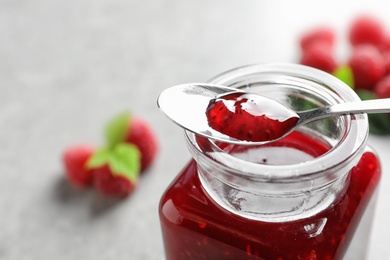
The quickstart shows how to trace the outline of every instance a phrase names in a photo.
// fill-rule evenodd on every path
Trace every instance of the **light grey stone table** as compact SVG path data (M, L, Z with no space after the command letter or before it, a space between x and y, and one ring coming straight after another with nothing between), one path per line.
M158 94L167 87L185 82L200 82L231 68L252 63L265 62L295 62L298 56L297 39L299 32L318 23L327 23L334 26L342 36L349 21L360 10L371 10L390 24L390 18L386 14L386 1L272 1L204 1L155 0L147 1L121 0L57 0L0 0L0 259L15 260L83 259L87 260L126 259L145 260L164 259L157 209L160 196L190 157L185 145L181 130L170 122L157 108L156 101ZM103 143L102 127L107 120L122 110L128 110L147 119L155 129L160 141L159 157L151 170L141 178L138 188L132 196L121 202L103 198L90 189L82 190L72 187L64 178L60 157L64 148L71 144L84 143L99 145ZM390 138L370 136L370 142L383 158L384 173L370 247L370 259L390 259L390 249L387 245L387 235L390 231L389 214L390 183L389 168ZM339 52L341 57L346 53L341 40Z

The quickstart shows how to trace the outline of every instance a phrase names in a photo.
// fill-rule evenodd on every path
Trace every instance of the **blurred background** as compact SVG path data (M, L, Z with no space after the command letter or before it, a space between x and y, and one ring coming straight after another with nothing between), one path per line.
M181 129L169 121L159 110L156 103L159 93L166 88L177 84L203 81L232 68L253 63L274 62L298 62L299 56L298 38L303 31L324 24L335 28L337 35L337 54L341 59L349 54L346 32L352 19L361 13L369 13L379 18L390 28L390 3L384 0L344 1L275 0L271 1L205 1L154 0L148 1L120 0L57 0L0 0L0 259L145 259L164 259L163 247L157 210L161 194L190 158ZM160 142L159 156L152 168L142 177L136 191L127 199L119 201L103 198L91 189L76 189L64 179L61 155L65 147L79 143L101 145L103 127L108 119L124 109L147 119L155 130ZM390 259L387 235L390 230L389 216L390 178L387 174L390 170L390 136L369 136L369 142L382 158L384 170L373 231L371 238L369 260Z

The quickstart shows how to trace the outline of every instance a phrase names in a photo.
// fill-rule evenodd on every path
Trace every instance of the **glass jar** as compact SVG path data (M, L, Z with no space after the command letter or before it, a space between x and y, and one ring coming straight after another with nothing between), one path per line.
M217 142L186 131L185 136L193 158L166 190L160 201L159 212L167 260L183 259L364 259L371 225L375 196L381 173L380 163L376 154L366 143L368 134L368 122L366 114L333 117L316 121L301 127L283 139L266 145L241 146ZM355 92L342 82L329 74L309 67L291 64L257 64L231 70L212 79L210 83L233 87L260 94L272 98L297 111L339 103L359 100Z

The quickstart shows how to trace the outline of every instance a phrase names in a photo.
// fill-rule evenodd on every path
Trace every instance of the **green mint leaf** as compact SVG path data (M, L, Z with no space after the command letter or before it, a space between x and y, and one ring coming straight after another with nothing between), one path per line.
M390 115L383 113L378 113L376 114L368 114L369 128L370 133L377 135L386 135L390 134ZM374 92L366 90L362 91L357 91L358 96L363 100L368 100L377 98L376 97L374 93Z
M353 89L354 89L354 79L352 69L348 66L341 66L337 68L336 69L333 73L333 75L345 83Z
M105 131L105 136L109 147L113 147L124 140L126 136L127 132L130 115L126 112L124 112L114 118L110 121L108 123L106 126Z
M111 170L113 174L122 175L126 177L132 181L136 180L139 174L140 170L140 157L141 155L139 149L135 145L131 144L124 143L120 143L115 146L111 151L111 155L109 161L109 165Z
M374 93L374 92L367 90L360 90L356 91L356 92L362 101L363 100L368 100L375 99L376 97Z
M88 169L91 169L100 167L109 162L111 155L111 150L107 148L102 148L98 150L88 159L87 164L86 164Z
M369 123L370 129L369 127L370 133L377 135L389 135L390 133L390 119L388 115L381 113L377 113L379 114L370 114L368 115Z

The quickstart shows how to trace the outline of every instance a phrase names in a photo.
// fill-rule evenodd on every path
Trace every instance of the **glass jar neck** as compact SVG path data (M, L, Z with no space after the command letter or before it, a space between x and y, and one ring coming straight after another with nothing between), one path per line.
M189 149L198 165L199 177L205 189L212 199L225 209L243 217L271 222L288 221L309 217L321 211L330 205L344 192L350 169L357 163L364 149L368 131L367 115L354 115L331 118L317 121L302 127L288 137L270 145L256 146L241 146L223 144L186 132ZM310 68L299 65L285 64L261 64L238 68L220 75L209 82L242 89L273 98L295 110L302 110L344 102L354 101L359 99L352 89L329 74Z

